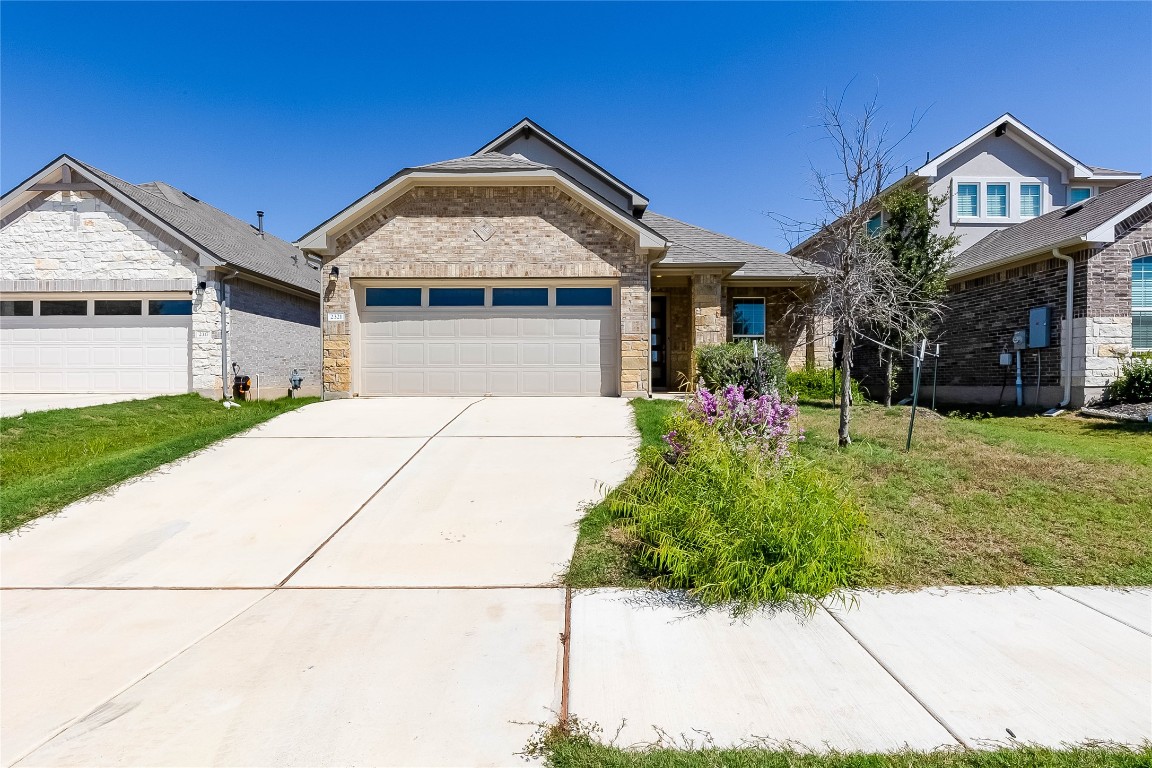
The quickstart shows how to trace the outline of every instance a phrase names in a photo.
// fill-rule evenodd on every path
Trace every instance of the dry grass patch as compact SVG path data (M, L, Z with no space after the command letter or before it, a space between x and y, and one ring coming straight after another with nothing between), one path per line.
M855 444L844 452L834 449L836 411L811 405L804 408L800 420L809 432L804 451L854 488L865 508L872 551L869 582L877 586L920 586L936 584L1102 584L1135 585L1152 583L1152 505L1147 488L1152 487L1152 431L1145 428L1111 429L1079 418L1047 419L1031 416L966 419L919 419L912 453L904 453L908 409L865 406L855 410Z

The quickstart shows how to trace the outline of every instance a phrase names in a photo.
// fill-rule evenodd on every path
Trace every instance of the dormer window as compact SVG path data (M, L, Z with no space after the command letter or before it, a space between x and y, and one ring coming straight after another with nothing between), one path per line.
M1090 187L1071 187L1069 190L1068 201L1068 205L1072 205L1086 201L1091 197L1092 191Z

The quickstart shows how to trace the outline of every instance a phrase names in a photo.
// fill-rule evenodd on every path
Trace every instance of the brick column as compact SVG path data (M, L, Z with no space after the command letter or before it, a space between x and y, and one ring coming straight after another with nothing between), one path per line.
M647 272L637 269L631 272L622 274L620 282L621 350L620 395L626 397L647 396L649 388L650 366L650 318L648 300Z

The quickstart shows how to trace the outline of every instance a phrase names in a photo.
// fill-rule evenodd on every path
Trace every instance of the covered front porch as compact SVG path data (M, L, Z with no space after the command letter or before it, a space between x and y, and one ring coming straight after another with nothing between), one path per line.
M653 269L651 288L651 377L653 391L686 391L695 380L693 349L699 345L717 344L740 339L755 339L778 348L792 370L809 366L826 367L832 364L832 341L829 320L813 312L815 280L740 279L726 275L732 270L716 271L689 270L661 267Z

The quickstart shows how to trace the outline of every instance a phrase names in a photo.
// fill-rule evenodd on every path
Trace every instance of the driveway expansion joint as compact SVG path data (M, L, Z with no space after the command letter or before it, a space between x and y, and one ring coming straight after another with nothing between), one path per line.
M282 587L306 565L355 518L366 507L439 435L469 409L482 400L476 399L470 402L421 444L419 448L414 452L345 520L316 548L285 577L278 583L277 587Z

